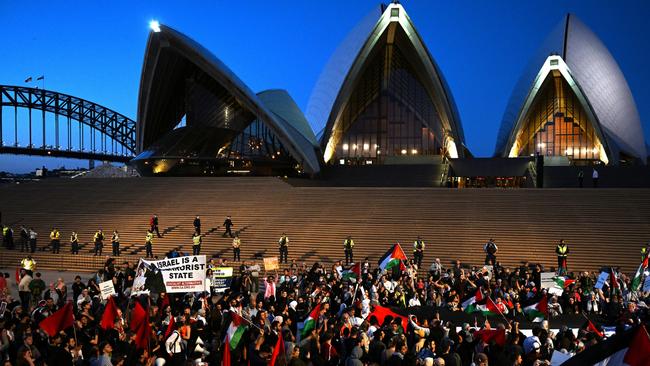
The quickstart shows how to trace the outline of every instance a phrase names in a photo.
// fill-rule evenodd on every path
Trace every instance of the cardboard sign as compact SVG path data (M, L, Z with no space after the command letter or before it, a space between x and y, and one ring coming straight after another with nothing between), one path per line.
M603 286L607 281L609 277L609 273L605 272L601 272L601 273L598 278L596 285L593 287L597 289L602 289Z
M271 271L279 269L278 257L271 257L269 258L264 258L264 266L266 271Z
M564 289L557 285L554 279L557 275L553 272L544 272L540 274L541 280L541 289L547 289L547 293L554 295L561 296L564 290Z
M101 297L104 301L105 300L112 296L116 294L114 286L112 280L111 280L99 283L99 287L101 292Z
M233 274L233 267L217 267L213 269L212 276L212 292L217 293L225 292L225 291L230 288L232 282Z
M156 293L164 292L171 293L201 292L205 291L206 266L206 255L200 255L198 256L185 256L152 261L141 259L136 270L136 277L134 281L132 293L145 293L148 291Z

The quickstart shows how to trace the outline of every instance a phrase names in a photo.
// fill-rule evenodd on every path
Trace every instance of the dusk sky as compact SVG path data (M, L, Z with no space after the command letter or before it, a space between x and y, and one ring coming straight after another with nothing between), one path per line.
M150 20L155 19L191 37L210 50L227 65L255 92L273 88L287 89L304 112L313 88L329 58L351 29L380 3L376 1L280 1L63 1L0 1L0 19L4 32L0 56L0 84L41 86L23 83L26 78L45 75L45 88L80 97L116 110L135 119L141 70ZM496 136L510 93L533 52L551 29L569 12L574 13L599 36L618 62L633 93L643 124L646 141L650 141L650 72L648 66L650 55L650 1L423 1L407 0L402 3L445 77L458 106L468 147L475 156L491 156L494 150ZM85 162L70 163L59 159L0 157L0 170L25 172L43 164L50 166L88 166Z

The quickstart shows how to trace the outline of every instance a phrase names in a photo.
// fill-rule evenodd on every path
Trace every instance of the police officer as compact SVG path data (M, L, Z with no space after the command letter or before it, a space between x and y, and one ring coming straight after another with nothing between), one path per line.
M232 243L233 251L233 261L240 261L240 251L241 241L237 234L235 234L235 238L234 236Z
M201 234L201 221L199 215L197 215L194 220L193 223L193 225L196 233Z
M7 249L14 249L13 234L13 230L11 227L7 226L3 226L2 231L3 239L3 243Z
M288 249L289 239L287 235L283 232L281 237L278 242L279 244L279 255L280 253L279 263L282 263L284 257L284 262L288 264Z
M21 225L20 229L21 247L21 252L25 251L29 251L29 245L28 247L29 239L29 234L27 230L24 226Z
M223 224L223 225L225 228L224 234L221 236L225 237L227 235L232 238L233 236L231 229L233 225L233 223L230 215L228 215L225 220Z
M558 265L558 275L562 275L567 274L567 257L569 253L569 249L567 244L565 242L562 238L559 243L556 247L555 251L557 255Z
M352 263L353 263L353 255L354 241L350 235L348 235L343 244L344 245L344 249L346 265Z
M119 234L117 230L114 230L112 236L111 240L112 246L112 250L113 256L119 256L120 254L120 239Z
M416 240L414 242L414 247L413 254L415 262L417 263L418 269L421 267L421 263L423 258L424 257L423 252L425 248L425 244L423 240L422 240L420 236L418 236Z
M70 238L71 252L73 254L79 254L79 248L78 235L76 231L72 231Z
M193 255L199 255L201 250L202 238L199 231L197 230L196 229L192 237L192 241Z
M28 275L33 276L33 271L35 271L36 267L36 262L28 253L27 257L21 260L21 268L25 270Z
M148 258L152 258L154 257L152 249L154 234L153 235L153 230L149 229L146 236L145 241L146 257Z
M101 229L99 229L94 235L94 256L102 255L103 245L104 235Z
M486 265L490 264L493 266L497 265L496 264L496 253L498 252L498 248L493 239L491 238L484 246L484 252L486 253L485 264Z
M51 246L52 253L56 254L60 252L60 233L57 228L53 228L50 234Z

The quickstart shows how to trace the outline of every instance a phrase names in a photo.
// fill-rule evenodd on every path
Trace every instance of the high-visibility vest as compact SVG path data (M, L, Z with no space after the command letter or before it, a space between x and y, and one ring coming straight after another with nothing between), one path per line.
M4 226L2 230L2 232L3 236L7 236L8 230L9 232L9 228L8 226Z
M98 232L95 233L94 238L95 241L100 241L104 239L103 233L98 231Z
M425 248L425 244L424 242L420 240L416 240L414 243L414 248L417 250L423 250Z
M233 238L233 242L232 244L233 248L239 248L241 244L241 239L237 238L235 238L234 240Z
M147 239L145 239L147 243L152 243L153 239L153 233L149 233L151 232L147 233L146 238Z
M35 268L36 264L34 260L33 259L31 260L27 258L26 258L21 261L21 267L27 270L33 271Z
M193 245L200 245L202 241L201 236L199 235L195 235L195 237L194 235L192 239L193 241Z
M60 234L58 231L55 230L51 232L50 237L51 240L59 240Z
M567 247L567 245L561 246L563 245L559 245L558 244L557 249L558 256L563 257L567 256L568 245Z
M354 246L354 241L351 239L347 239L344 241L344 245L346 249L352 249Z

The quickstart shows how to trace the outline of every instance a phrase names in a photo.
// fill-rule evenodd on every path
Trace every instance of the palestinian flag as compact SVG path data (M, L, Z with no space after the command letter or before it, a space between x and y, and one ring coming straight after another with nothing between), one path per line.
M227 331L227 338L229 339L230 349L236 349L246 329L245 321L240 315L236 313L231 311L230 314L231 318L231 322Z
M303 339L314 329L315 329L317 324L320 313L321 307L320 303L315 306L303 323L303 328L301 334L301 338Z
M475 295L471 297L462 303L461 306L462 310L467 313L472 313L477 311L476 307L478 302L480 302L483 300L483 296L480 289L477 289Z
M353 278L358 280L361 276L361 268L360 263L356 263L349 268L342 271L341 275L343 280L349 280Z
M572 284L576 282L576 280L574 279L570 279L566 277L562 276L557 276L553 278L553 280L556 285L563 289L565 289Z
M400 269L404 270L405 268L402 262L408 260L404 253L399 243L397 243L388 251L382 256L378 263L382 271L387 271L391 269L396 266L400 266Z
M618 279L618 275L616 271L612 268L611 269L610 281L611 283L611 294L613 295L617 293L620 294L621 292L620 285Z
M540 301L524 308L523 311L529 319L533 322L540 322L544 320L547 315L548 311L548 306L547 297L545 294Z
M639 287L640 287L644 271L648 268L648 261L649 259L647 254L638 268L632 281L630 290L633 291L638 291Z
M590 347L567 360L561 365L566 366L581 366L585 365L602 366L645 366L650 365L650 337L644 326L639 326L637 329L615 336L597 347Z
M481 312L485 316L493 316L507 314L508 312L507 307L502 303L498 305L490 298L488 296L485 304L479 304L475 305L475 309L474 312Z

